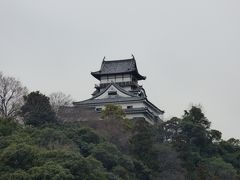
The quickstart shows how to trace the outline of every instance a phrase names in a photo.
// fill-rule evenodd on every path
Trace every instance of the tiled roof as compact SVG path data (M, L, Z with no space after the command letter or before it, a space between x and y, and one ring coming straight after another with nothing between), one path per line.
M116 97L112 98L96 99L90 99L78 102L74 102L74 105L81 106L93 106L111 103L113 104L118 103L136 102L143 102L147 104L157 111L161 114L165 113L164 112L151 103L146 97Z
M74 105L86 105L95 104L110 103L126 102L133 101L140 101L146 99L142 97L113 97L115 98L111 98L97 99L90 99L83 101L78 102L74 102Z
M100 92L95 94L91 99L93 99L100 96L101 95L109 89L112 85L120 91L125 94L133 97L139 96L135 94L125 90L125 89L121 87L116 83L112 82L110 83L109 83L107 87Z
M135 61L134 59L127 59L125 60L106 61L103 61L102 65L100 70L102 74L117 73L121 73L134 71L136 70L136 66Z
M110 83L104 90L98 93L91 98L83 101L77 102L72 103L75 105L86 106L84 105L91 106L98 105L100 104L115 103L131 102L138 101L140 102L143 101L161 114L165 112L159 109L153 104L149 101L148 100L145 93L141 96L139 96L133 93L127 91L122 88L115 83ZM112 85L116 87L117 89L125 94L129 95L131 97L124 97L118 96L101 99L95 99L100 96L109 89ZM144 91L144 90L142 87L141 89Z
M137 101L145 99L146 96L139 96L133 93L127 91L120 87L118 84L114 83L110 83L104 90L96 94L91 98L84 101L76 102L74 102L74 105L94 104L103 103L112 103L116 102L131 101ZM131 97L123 97L119 96L112 98L96 99L96 98L100 96L108 90L111 86L113 86L123 93L130 96Z
M138 71L135 59L133 57L132 59L116 60L107 61L103 60L101 67L102 68L98 71L90 73L96 78L99 79L101 75L119 74L126 73L132 73L136 75L139 80L143 80L147 78L143 76L138 73Z

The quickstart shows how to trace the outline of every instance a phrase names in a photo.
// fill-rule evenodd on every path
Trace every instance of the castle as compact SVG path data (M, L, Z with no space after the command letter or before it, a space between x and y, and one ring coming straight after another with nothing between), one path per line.
M144 89L138 82L147 78L141 75L138 71L136 61L133 55L131 59L115 60L105 61L105 58L103 59L101 67L99 71L93 72L90 74L95 78L100 81L99 85L95 85L95 90L92 94L91 98L86 100L73 103L73 107L70 107L63 112L71 113L75 108L75 117L77 117L79 113L76 113L76 110L83 109L90 109L96 113L94 114L101 112L105 105L109 104L113 104L120 105L125 112L127 118L132 119L139 118L143 118L149 123L153 124L161 120L161 116L164 112L157 107L148 100L146 93ZM61 114L64 115L64 113Z

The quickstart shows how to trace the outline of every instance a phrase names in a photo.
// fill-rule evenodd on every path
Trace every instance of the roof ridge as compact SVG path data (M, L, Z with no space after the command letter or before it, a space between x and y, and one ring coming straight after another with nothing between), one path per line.
M136 60L132 58L130 59L123 59L109 60L105 60L102 62L112 62L125 61Z

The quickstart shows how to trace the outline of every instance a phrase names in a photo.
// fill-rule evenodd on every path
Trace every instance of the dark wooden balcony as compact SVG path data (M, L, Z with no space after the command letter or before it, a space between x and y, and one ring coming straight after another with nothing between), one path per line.
M117 84L121 87L132 86L134 88L135 88L139 87L138 83L133 81L130 81L126 82L114 82ZM95 88L97 89L101 89L106 87L111 83L103 83L99 84L100 85L95 84Z

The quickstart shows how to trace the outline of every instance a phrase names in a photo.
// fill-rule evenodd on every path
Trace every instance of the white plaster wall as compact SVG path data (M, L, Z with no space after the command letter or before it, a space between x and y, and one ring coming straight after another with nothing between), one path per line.
M125 79L122 79L122 77L117 77L115 81L116 82L125 82Z
M154 110L154 109L149 106L148 106L143 102L134 102L130 103L123 103L125 104L119 103L123 109L127 109L127 106L133 106L133 108L143 108L147 107L151 113L152 112L155 116L159 116L159 113ZM108 98L108 92L107 90L104 94L97 98L95 99L99 99ZM117 90L120 96L121 95L123 97L129 97L128 95L124 94L121 92ZM164 116L159 117L162 119L163 117ZM102 108L105 106L101 106ZM113 87L116 89L114 86Z
M118 106L119 104L122 108L123 109L127 109L127 106L133 106L133 108L140 108L145 107L144 103L127 103L123 104L119 103ZM96 106L96 108L104 108L104 106Z
M138 102L140 103L123 103L125 104L120 103L117 105L121 105L122 109L127 109L127 106L133 106L133 108L143 108L147 106L142 102ZM105 106L96 106L99 107L103 108Z
M108 76L108 79L107 76L105 76L101 77L100 83L104 83L119 82L127 82L132 81L132 78L130 74L124 74L126 75L121 76L123 75L112 75Z
M101 79L100 83L105 84L103 83L108 83L108 80L106 79Z
M155 116L159 116L159 113L154 110L154 109L149 106L147 106L144 102L141 102L137 103L133 103L125 104L121 104L122 108L124 109L128 108L126 107L131 105L132 106L134 107L132 108L142 108L147 107L149 111L153 113ZM163 118L161 117L160 117L161 119Z
M121 104L121 105L123 109L127 109L127 106L133 106L133 108L140 108L147 107L143 104L145 103L140 102L138 103L131 103Z
M129 91L133 89L129 86L123 87L123 89L127 91Z
M134 107L132 108L143 108L147 107L149 111L153 113L155 116L159 116L158 112L157 112L153 109L145 104L146 103L141 102L140 103L136 103L126 104L121 104L122 108L124 109L128 108L126 107L131 105L132 106ZM160 116L161 119L163 119L163 116Z
M143 114L141 113L137 113L139 114L128 114L127 113L126 118L130 119L139 118L143 118L148 122L151 124L154 124L150 119ZM95 109L100 108L104 109L104 106L96 106Z
M138 118L145 118L145 120L151 124L153 124L153 122L147 117L142 113L137 113L139 114L128 114L125 116L129 119ZM134 103L130 104L118 104L121 105L123 109L127 109L127 105L128 106L132 105L134 107L132 108L137 108L144 107L144 104L142 103ZM100 108L104 109L106 107L104 106L96 106L95 109ZM161 116L160 118L162 119Z

